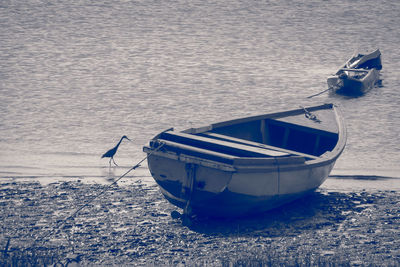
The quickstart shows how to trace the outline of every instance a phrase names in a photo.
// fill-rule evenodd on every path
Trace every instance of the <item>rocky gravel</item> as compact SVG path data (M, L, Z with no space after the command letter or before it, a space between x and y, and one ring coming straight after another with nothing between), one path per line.
M46 265L65 266L75 264L85 265L166 266L328 266L400 266L400 193L396 191L374 191L336 192L320 189L305 198L259 216L236 219L216 220L197 218L189 227L183 225L180 219L174 219L169 215L176 209L164 199L157 186L139 181L126 185L117 184L109 188L105 184L85 183L78 181L58 182L44 185L37 182L8 182L0 184L0 266L27 266ZM100 193L99 198L91 198Z

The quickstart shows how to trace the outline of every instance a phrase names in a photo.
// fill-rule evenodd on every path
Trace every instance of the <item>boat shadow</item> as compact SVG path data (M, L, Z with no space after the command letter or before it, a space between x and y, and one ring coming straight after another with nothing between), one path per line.
M370 91L376 88L382 88L384 87L382 78L381 80L380 78L374 85L367 89L361 91L357 91L349 92L345 90L330 90L329 92L329 96L334 98L347 99L359 98L364 96L370 93Z
M196 218L191 224L190 229L199 233L214 235L212 234L231 236L229 235L250 236L258 237L261 236L269 236L267 237L280 236L297 235L305 231L322 229L328 227L332 227L339 226L346 218L349 214L353 214L360 211L365 208L362 204L371 203L368 197L350 193L328 192L319 190L308 195L302 198L260 215L229 219Z
M350 93L343 90L338 90L334 92L330 92L330 96L333 97L344 99L348 99L357 98L361 97L367 94L369 92L356 92Z

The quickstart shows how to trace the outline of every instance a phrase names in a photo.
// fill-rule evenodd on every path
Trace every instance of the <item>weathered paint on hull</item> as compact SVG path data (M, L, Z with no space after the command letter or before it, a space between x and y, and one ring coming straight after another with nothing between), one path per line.
M325 181L334 165L334 160L324 164L317 164L281 167L271 166L270 170L260 172L254 171L224 171L199 165L195 166L195 179L193 191L191 195L187 177L188 167L187 163L151 154L148 159L149 168L166 199L176 206L184 208L189 198L192 212L196 214L218 217L229 217L264 212L296 199L316 189Z

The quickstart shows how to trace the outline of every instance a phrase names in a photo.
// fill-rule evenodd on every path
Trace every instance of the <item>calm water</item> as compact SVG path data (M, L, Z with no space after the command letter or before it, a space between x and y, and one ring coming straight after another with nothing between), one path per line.
M398 141L400 125L400 54L398 48L400 41L400 2L396 0L386 1L306 1L255 1L251 0L201 1L119 0L106 3L99 1L22 1L2 0L0 5L0 176L4 179L14 177L65 177L100 178L108 176L108 160L99 158L105 151L114 146L125 133L133 142L123 142L115 158L116 162L126 168L112 169L112 175L118 175L144 157L142 147L158 132L170 127L182 129L227 119L329 102L338 104L344 113L348 129L348 143L345 151L335 166L334 173L348 175L355 173L400 176L400 147ZM362 97L348 98L327 93L310 99L305 97L327 89L326 78L356 51L369 51L380 47L383 62L382 87L375 88ZM149 177L146 164L131 175Z

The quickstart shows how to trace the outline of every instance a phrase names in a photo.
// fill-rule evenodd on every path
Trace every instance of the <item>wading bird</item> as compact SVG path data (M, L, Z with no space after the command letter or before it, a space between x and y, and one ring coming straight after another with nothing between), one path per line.
M109 150L105 153L103 154L101 158L109 157L110 159L109 163L111 168L111 159L115 165L118 166L115 162L113 158L115 154L116 153L119 146L124 138L130 141L131 141L128 137L124 135L120 140L117 145L113 148Z

